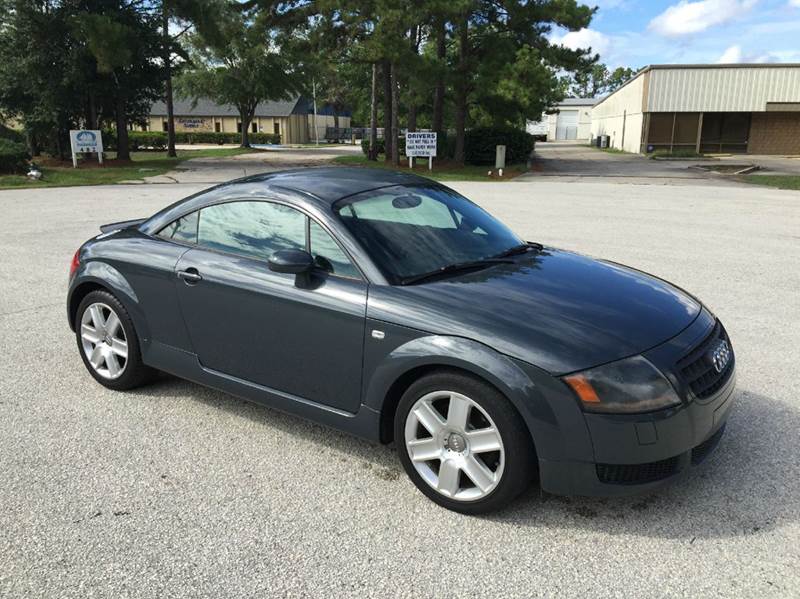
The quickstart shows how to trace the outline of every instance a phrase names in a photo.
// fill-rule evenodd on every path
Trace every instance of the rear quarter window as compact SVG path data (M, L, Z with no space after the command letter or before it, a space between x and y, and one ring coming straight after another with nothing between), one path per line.
M198 212L196 211L180 218L169 224L158 232L157 235L162 238L194 244L197 243L198 229Z

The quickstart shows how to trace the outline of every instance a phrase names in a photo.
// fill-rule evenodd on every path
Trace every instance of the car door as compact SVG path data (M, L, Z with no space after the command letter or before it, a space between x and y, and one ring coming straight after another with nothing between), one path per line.
M186 234L192 227L191 215L172 223L153 236L146 235L137 230L125 230L118 238L124 237L124 251L112 252L107 260L128 282L135 293L146 324L139 332L142 352L146 361L150 358L155 343L186 351L192 348L186 331L177 300L174 293L175 266L182 254L186 252L189 246L184 245Z
M356 412L360 404L361 372L367 292L367 285L348 257L325 229L301 212L284 204L267 201L242 200L209 206L200 210L196 246L182 256L176 267L178 298L193 347L203 367L301 398L351 412ZM298 285L295 275L276 273L269 270L267 260L275 251L292 248L310 250L321 266L308 285Z

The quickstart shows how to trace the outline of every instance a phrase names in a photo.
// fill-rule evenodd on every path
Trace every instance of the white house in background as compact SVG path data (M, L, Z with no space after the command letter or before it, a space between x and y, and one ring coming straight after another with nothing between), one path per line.
M549 141L556 140L578 140L585 141L591 139L591 108L601 100L597 98L582 99L578 98L567 98L554 106L550 114L544 112L540 121L528 122L526 130L533 135L545 138Z

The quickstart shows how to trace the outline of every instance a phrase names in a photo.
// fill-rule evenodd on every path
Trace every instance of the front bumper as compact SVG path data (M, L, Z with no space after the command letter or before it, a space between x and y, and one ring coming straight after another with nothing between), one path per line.
M645 420L640 417L636 420L593 414L586 414L587 424L595 452L595 462L573 461L568 462L539 460L541 487L548 492L561 495L613 496L637 494L663 485L685 473L694 465L701 463L715 448L722 436L733 402L735 373L715 400L705 404L693 404L672 414Z
M646 357L663 371L676 388L689 399L681 406L648 414L620 415L584 413L583 417L592 449L592 459L551 460L539 458L541 487L547 492L564 495L615 496L640 493L665 484L687 472L692 466L700 463L713 451L722 436L732 407L736 376L733 362L723 384L707 397L699 398L686 391L674 366L681 356L686 355L686 348L694 348L709 335L715 324L714 318L704 311L703 318L669 342L645 353Z

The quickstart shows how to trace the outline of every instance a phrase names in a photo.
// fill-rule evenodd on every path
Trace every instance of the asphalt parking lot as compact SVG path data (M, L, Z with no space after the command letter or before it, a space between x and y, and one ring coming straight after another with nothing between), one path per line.
M571 178L577 180L587 180L613 178L618 183L660 184L675 185L737 185L730 178L694 168L698 166L708 167L738 165L742 168L749 165L760 167L758 174L772 174L797 175L800 171L800 156L737 154L725 154L702 160L685 159L667 160L654 160L639 154L602 151L591 147L585 141L558 141L554 142L537 142L531 163L533 171L522 176L520 180L531 180L543 177Z
M735 410L717 452L683 481L658 493L627 499L556 498L532 489L509 510L487 517L467 517L445 511L424 498L405 477L391 448L382 447L170 377L133 393L115 393L101 387L85 372L66 322L64 300L69 261L75 249L103 223L142 216L203 187L196 185L143 185L0 192L0 498L0 597L275 597L284 596L521 597L552 596L599 597L800 596L800 400L795 379L800 359L800 193L741 186L645 185L543 180L530 182L452 184L530 239L624 262L668 279L700 296L724 321L737 351L739 375Z

